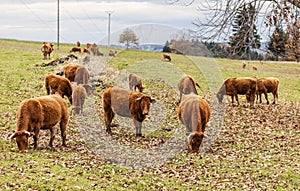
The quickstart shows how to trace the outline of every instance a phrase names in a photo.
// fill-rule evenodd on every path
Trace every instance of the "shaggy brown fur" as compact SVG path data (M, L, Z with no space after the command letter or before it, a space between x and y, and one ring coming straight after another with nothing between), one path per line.
M76 44L77 47L81 47L79 46L81 45L79 41L77 41Z
M51 89L51 94L55 94L56 92L62 97L67 96L71 104L72 104L72 86L70 82L67 78L57 75L52 74L48 74L45 78L45 85L47 93L47 95L50 95L50 91Z
M83 51L85 53L90 54L90 51L86 48L84 48Z
M51 134L50 139L49 146L52 147L54 138L54 126L58 123L60 123L60 128L62 140L62 145L66 147L66 131L69 117L67 103L58 95L50 95L34 98L28 99L23 101L18 109L17 120L17 129L14 133L10 138L16 138L16 140L19 150L22 151L28 150L28 138L33 135L34 141L34 150L38 149L37 148L40 130L49 129Z
M204 135L205 128L209 120L210 116L210 107L208 103L203 99L200 96L191 94L187 95L183 101L179 106L178 113L179 119L186 127L186 132L189 136L188 137L188 150L192 152L198 152L200 146L203 139Z
M194 78L189 75L186 75L182 76L179 80L177 85L180 93L179 104L181 101L183 93L185 95L192 93L196 94L197 96L198 94L198 93L196 89L196 87L197 85L200 89L200 85L194 80Z
M163 59L168 61L171 62L171 56L169 54L165 53L163 53Z
M232 100L232 105L234 102L234 96L239 106L238 94L245 95L246 95L247 99L250 103L250 107L254 105L255 96L257 89L257 80L256 78L246 77L245 78L241 77L239 78L229 78L226 80L225 81L219 90L217 94L217 97L220 103L221 103L225 94L228 95L230 95Z
M132 91L136 91L136 88L138 88L139 92L142 92L144 88L142 85L142 78L137 75L132 73L133 74L129 74L129 89Z
M89 73L87 69L83 66L80 66L80 68L79 66L75 72L75 76L74 81L75 82L78 84L88 84L89 82Z
M81 85L79 85L75 87L73 92L72 94L73 106L73 110L75 114L79 114L83 112L83 107L85 100L87 97L86 89Z
M66 63L68 64L64 65L63 69L65 77L71 81L72 82L74 82L75 77L76 73L76 70L81 66L77 64Z
M138 92L135 92L120 88L116 87L110 87L104 91L103 96L103 105L105 121L106 129L107 133L111 133L111 123L113 118L115 114L124 117L132 118L134 120L134 124L136 129L136 136L142 136L141 130L143 121L149 113L150 108L150 104L156 101L149 96Z
M268 96L267 93L272 93L273 95L273 104L277 103L276 102L276 97L278 100L278 92L279 80L277 78L271 77L267 77L269 78L259 78L257 81L258 90L257 93L257 101L259 96L260 103L262 103L261 94L263 93L265 96L266 101L267 99L267 104L269 104Z
M41 50L43 54L44 58L43 56L43 59L47 59L47 55L50 60L50 54L51 54L53 50L53 46L55 46L51 43L47 42L43 42L43 44L41 48Z

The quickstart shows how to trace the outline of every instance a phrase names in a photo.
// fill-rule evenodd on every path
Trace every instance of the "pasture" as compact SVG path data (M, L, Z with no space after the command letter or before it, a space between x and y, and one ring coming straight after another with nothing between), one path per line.
M42 67L42 64L52 60L42 60L41 43L0 39L0 117L0 190L300 190L300 182L300 63L262 62L249 61L245 69L242 68L242 61L235 60L192 57L171 54L172 62L164 62L160 52L147 52L135 50L119 50L116 57L107 56L109 49L101 46L99 50L105 54L100 61L96 60L95 67L103 64L114 69L118 75L107 76L107 84L103 84L96 88L93 96L88 99L82 116L70 116L67 132L67 148L62 147L58 127L53 148L47 148L50 133L42 130L38 150L34 152L32 144L27 153L19 153L16 143L7 139L10 133L16 129L16 112L21 101L28 98L45 95L44 78L47 73L56 71L62 65ZM179 124L177 116L177 102L179 97L176 87L177 81L184 72L192 75L201 86L202 91L198 89L199 94L208 100L215 111L206 131L213 139L204 146L201 153L189 155L181 144L177 152L172 153L167 151L174 151L172 145L156 156L147 151L152 149L155 153L173 137ZM159 100L150 110L150 119L146 121L142 128L143 138L135 137L135 131L128 119L116 119L121 125L112 129L111 139L115 145L122 145L121 153L117 150L105 151L102 144L108 144L103 126L99 125L104 121L101 105L101 97L106 85L112 84L127 87L126 78L130 71L144 77L145 93ZM277 105L267 105L263 95L263 104L255 104L254 109L246 105L245 96L239 95L241 106L233 106L227 103L218 105L214 100L216 90L220 87L223 80L229 77L241 77L243 76L267 77L271 76L279 78L279 100ZM57 59L68 54L72 44L62 44L58 51L55 46L50 58ZM149 153L139 155L139 160L134 159L136 153ZM273 102L273 97L269 93L269 100ZM127 157L125 164L120 160ZM166 157L154 160L161 155ZM257 71L252 70L253 66L257 67ZM75 53L81 58L83 54Z

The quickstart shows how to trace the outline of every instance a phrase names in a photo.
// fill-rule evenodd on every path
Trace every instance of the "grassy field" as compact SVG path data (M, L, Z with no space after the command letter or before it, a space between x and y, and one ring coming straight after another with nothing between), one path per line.
M216 88L221 86L220 82L229 77L249 76L264 77L271 76L279 78L280 82L278 104L272 105L260 104L256 104L254 108L249 108L245 103L245 99L241 96L241 106L232 106L228 104L216 105L210 100L212 108L222 108L226 111L221 123L217 124L210 123L207 132L214 128L218 134L216 140L206 147L206 152L195 154L190 154L183 150L178 151L174 156L156 166L141 168L132 168L107 159L107 153L97 152L97 145L91 145L83 135L81 130L88 127L79 127L75 117L71 116L67 133L67 148L62 148L58 130L53 148L47 148L49 133L45 131L41 132L40 149L32 152L32 145L28 153L19 153L15 141L7 140L7 136L16 128L16 111L21 101L28 98L45 95L44 77L48 72L52 72L62 66L50 67L40 67L51 60L42 60L42 55L40 51L41 42L30 42L0 39L0 95L0 172L0 190L300 190L300 105L299 101L300 93L300 64L296 63L272 62L249 62L246 69L242 69L242 61L223 59L212 59L197 57L188 57L181 55L172 55L172 63L162 61L162 53L133 50L119 51L116 57L110 59L107 55L108 49L104 47L99 48L105 55L103 60L107 61L109 65L120 71L134 72L145 77L145 92L156 98L166 111L166 119L162 121L157 120L160 114L160 105L152 107L153 111L159 110L145 125L143 132L147 130L147 124L155 123L159 130L149 134L144 138L135 138L133 129L120 127L111 138L128 150L132 147L132 155L125 152L125 157L131 158L136 151L142 153L165 144L172 135L179 122L176 115L178 96L176 92L176 84L178 79L184 72L192 75L201 86L203 91L198 90L201 95L209 99L209 94L214 95ZM59 50L55 50L51 56L53 60L69 54L69 49L74 45L68 44L62 44ZM101 94L103 90L101 85L94 94L94 106L98 112L96 117L101 118ZM103 139L105 138L93 133L89 139ZM141 155L141 160L152 159L150 155ZM258 71L252 70L252 66L256 66ZM212 119L219 114L213 112ZM88 115L91 108L86 108ZM77 54L81 59L84 55Z

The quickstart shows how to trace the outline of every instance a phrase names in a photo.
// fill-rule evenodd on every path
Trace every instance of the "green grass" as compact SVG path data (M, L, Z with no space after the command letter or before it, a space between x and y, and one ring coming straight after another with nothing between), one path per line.
M172 58L172 63L162 61L162 53L131 50L119 51L118 55L110 60L109 65L119 69L146 75L148 79L145 80L145 93L152 93L153 78L162 80L175 89L178 77L185 73L192 75L200 84L204 90L202 95L210 91L208 87L219 87L218 82L229 77L250 76L264 77L271 76L277 77L280 81L279 94L279 104L274 106L265 104L259 105L255 108L226 106L227 109L220 135L209 151L203 154L188 154L184 152L178 153L176 157L160 167L141 169L133 169L113 164L100 155L96 155L87 148L84 138L81 138L78 128L71 117L67 134L69 148L61 148L59 135L55 136L57 141L53 150L45 148L50 136L43 132L42 150L34 151L30 149L28 153L18 153L16 143L7 140L7 136L16 128L16 114L17 108L22 100L36 96L45 95L44 76L49 72L55 71L53 67L39 67L45 62L40 51L41 42L30 42L0 39L0 114L1 118L0 127L0 190L148 190L292 190L300 190L300 160L299 100L300 94L300 64L296 63L272 62L249 62L247 69L242 69L242 61L223 59L211 59L171 54ZM62 44L50 57L54 59L67 55L69 49L74 45L68 44ZM158 85L162 88L162 93L154 95L162 95L166 85L159 81ZM150 137L157 137L160 131L155 131ZM178 119L168 119L173 123L178 124ZM108 48L101 47L102 52L108 52ZM257 71L251 69L255 64ZM213 85L209 79L215 80ZM152 71L153 75L145 72ZM201 72L206 70L207 74Z

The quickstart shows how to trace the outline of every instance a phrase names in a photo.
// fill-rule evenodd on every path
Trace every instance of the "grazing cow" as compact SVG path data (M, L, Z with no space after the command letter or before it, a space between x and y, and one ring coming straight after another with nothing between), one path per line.
M66 63L68 64L64 65L63 69L65 77L71 81L72 82L74 82L76 73L76 70L81 66L77 64Z
M81 85L79 85L75 87L73 92L72 94L73 106L73 110L75 114L79 114L83 112L83 107L85 100L87 97L86 89Z
M51 54L53 50L53 46L55 46L51 43L47 42L43 42L43 46L42 44L41 50L43 54L44 58L43 58L44 60L47 59L47 54L49 59L50 59L50 54Z
M136 129L136 136L142 136L141 130L142 126L142 123L148 114L150 109L150 104L156 101L149 96L139 92L135 92L117 87L110 87L104 91L103 96L103 105L105 121L106 129L107 133L111 133L111 123L113 118L115 114L124 117L132 118L134 120L134 124Z
M76 44L77 47L81 47L79 46L81 45L79 41L77 41Z
M243 63L242 68L245 69L247 64L246 65L246 61L243 61Z
M91 51L93 55L96 56L103 56L103 53L100 52L99 49L98 45L95 43L88 48L90 51L90 53Z
M85 68L87 67L81 66L80 67L79 66L75 72L75 76L74 81L75 82L78 84L88 84L89 80L89 73L87 69Z
M267 99L267 104L269 104L269 102L268 98L267 93L272 93L273 95L273 104L277 103L276 102L276 97L278 100L278 90L279 80L276 78L272 77L269 77L265 78L259 78L257 81L257 85L258 89L257 94L257 101L259 96L260 103L262 103L261 94L264 93L265 97L266 101Z
M257 67L253 66L252 69L255 71L257 71Z
M45 78L45 85L47 93L47 95L50 95L50 88L51 90L51 94L55 94L57 92L63 99L65 95L67 96L71 104L72 104L72 86L70 82L67 78L57 75L52 74L48 74Z
M132 91L136 91L136 88L138 88L139 92L142 92L144 88L142 85L142 78L137 75L132 73L133 74L129 74L129 89Z
M232 100L232 105L234 102L234 96L239 106L238 94L245 95L246 95L247 101L251 102L250 103L250 107L254 105L255 96L257 89L257 80L256 78L246 77L241 77L239 78L229 78L226 80L225 80L223 84L217 93L217 97L219 101L219 103L222 103L223 97L226 93L226 95L230 95Z
M198 95L198 93L196 89L196 87L197 85L200 89L200 85L194 80L194 78L189 75L183 75L179 80L177 85L180 93L179 103L181 102L182 96L184 93L185 95L188 94L193 93L197 95Z
M169 54L165 53L163 53L163 59L165 60L169 60L167 61L171 62L171 56Z
M203 139L204 135L205 128L209 120L210 116L210 107L208 103L203 99L200 96L192 94L188 94L190 95L185 96L182 102L179 106L178 112L179 120L180 120L182 124L186 126L186 134L188 135L187 142L188 146L188 150L191 152L198 152L200 146Z
M60 128L62 140L62 145L66 147L66 132L69 116L67 103L58 95L48 95L50 96L45 96L28 99L22 102L18 109L17 120L17 129L10 137L10 139L16 138L17 146L18 144L19 151L24 151L28 150L28 138L33 135L34 141L34 150L37 150L38 146L39 133L41 129L42 130L49 129L51 134L50 139L49 146L52 147L55 135L54 126L58 123L60 124Z
M83 51L85 53L90 54L90 51L86 48L84 48Z
M70 54L72 52L77 52L81 53L81 48L79 47L74 47L70 50Z
M108 55L114 57L116 55L117 51L115 50L109 50L109 51Z

